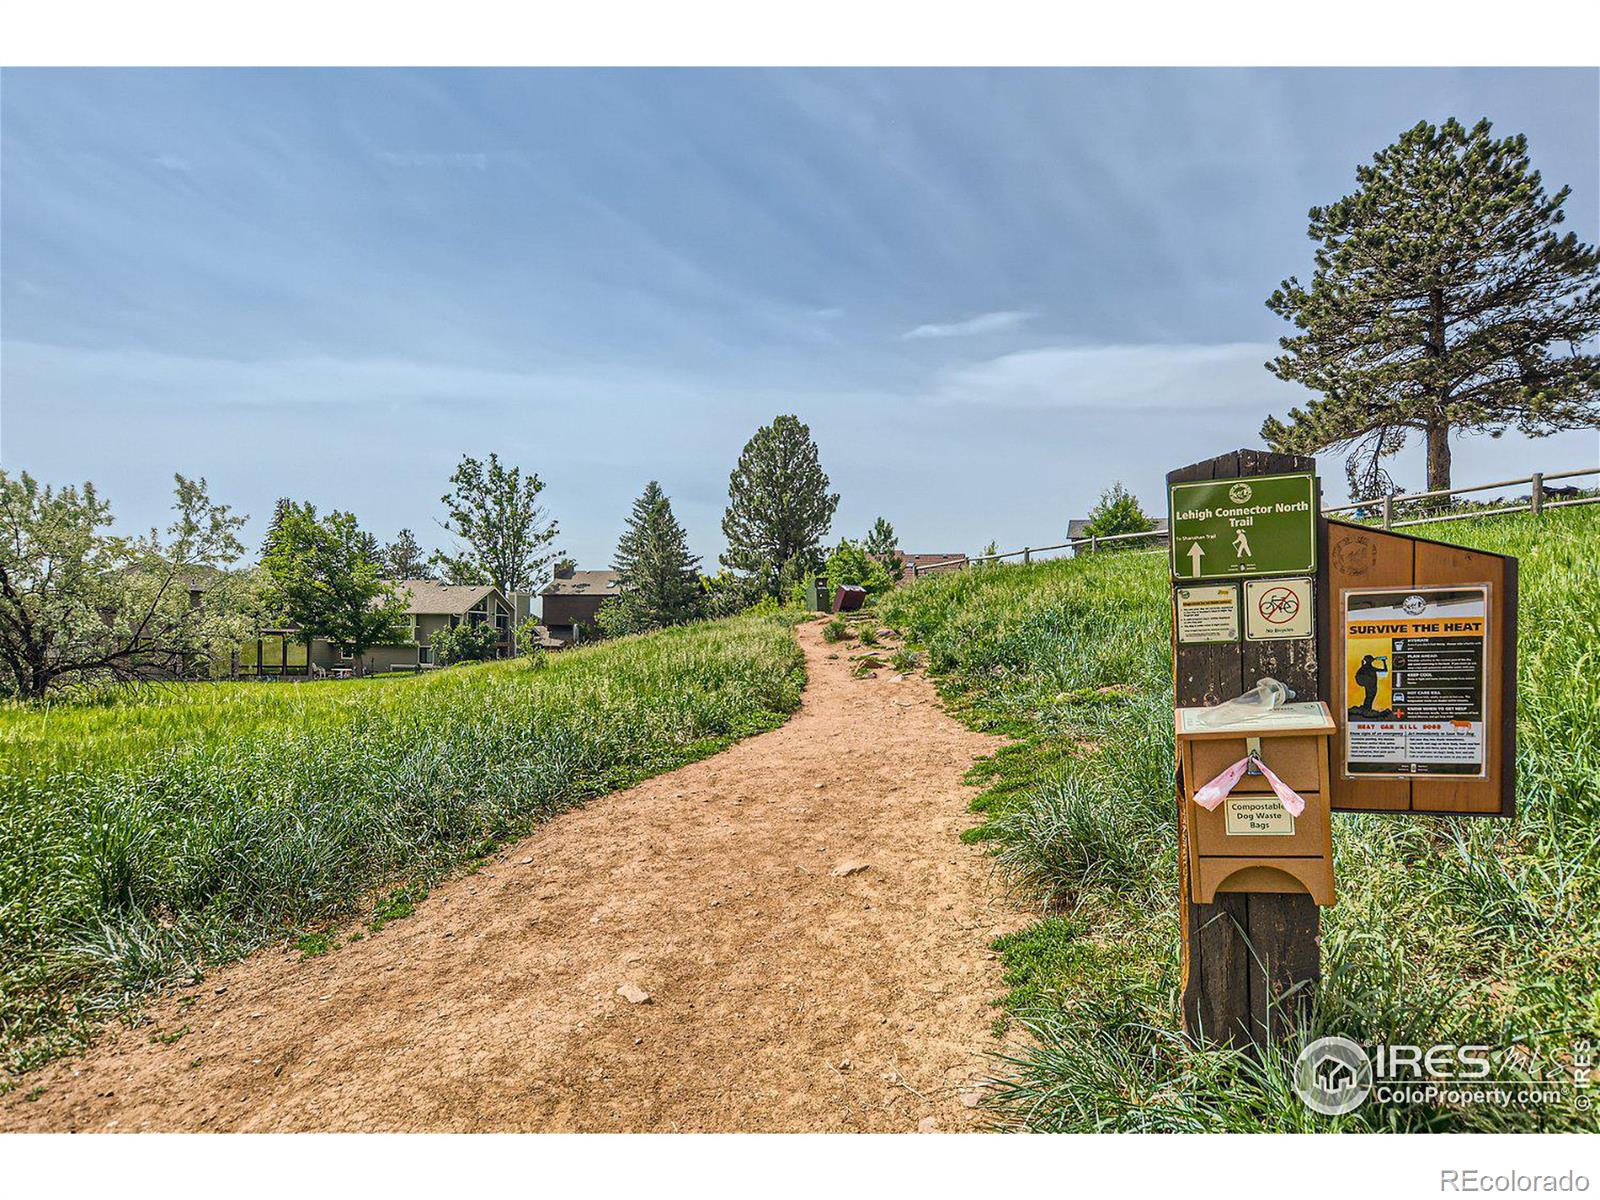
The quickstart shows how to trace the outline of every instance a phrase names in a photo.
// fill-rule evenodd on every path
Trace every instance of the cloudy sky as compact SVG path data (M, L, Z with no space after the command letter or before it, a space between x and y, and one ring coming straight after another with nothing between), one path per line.
M1586 241L1596 239L1600 77L1595 71L11 71L0 78L0 340L0 462L55 483L93 479L127 528L163 521L173 471L208 477L215 495L252 514L251 542L279 494L352 510L380 537L406 525L435 542L444 482L460 453L492 451L541 475L566 548L588 567L607 562L629 502L652 477L666 486L698 552L715 559L728 473L745 439L774 414L793 411L810 424L842 502L834 532L858 536L880 512L895 522L907 550L934 552L1055 541L1110 480L1124 479L1158 512L1167 468L1257 441L1261 419L1304 398L1261 368L1283 328L1262 303L1282 277L1311 270L1305 211L1351 190L1354 166L1418 119L1491 117L1500 132L1525 131L1546 181L1573 185L1568 222ZM1465 438L1456 452L1460 480L1595 463L1593 431L1544 440ZM1411 452L1396 473L1420 487L1421 457ZM1327 457L1330 491L1342 498L1342 469Z

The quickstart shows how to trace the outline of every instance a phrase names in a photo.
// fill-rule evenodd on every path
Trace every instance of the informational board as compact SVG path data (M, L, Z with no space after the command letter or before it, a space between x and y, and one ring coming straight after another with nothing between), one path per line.
M1306 578L1248 579L1244 583L1246 639L1252 641L1264 641L1313 638L1315 631L1315 610L1313 602L1313 579Z
M1327 578L1316 599L1329 669L1324 676L1326 695L1337 722L1331 788L1334 811L1511 816L1515 811L1517 559L1374 527L1325 520Z
M1235 584L1182 587L1175 588L1177 637L1180 644L1191 645L1234 643L1240 640L1239 592Z
M1273 575L1313 575L1317 568L1316 482L1310 472L1169 483L1169 523L1172 551L1172 576L1177 580Z
M1344 591L1342 607L1346 709L1341 767L1346 778L1369 776L1400 778L1423 775L1445 775L1482 778L1486 770L1486 646L1488 626L1488 586L1430 587Z

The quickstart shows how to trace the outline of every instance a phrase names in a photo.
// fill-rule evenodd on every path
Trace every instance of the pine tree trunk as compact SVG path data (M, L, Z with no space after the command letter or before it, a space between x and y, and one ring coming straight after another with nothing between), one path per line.
M1447 422L1441 420L1429 425L1427 429L1427 491L1448 490L1451 485L1451 449L1448 439L1450 430ZM1446 503L1447 499L1441 498L1440 503Z

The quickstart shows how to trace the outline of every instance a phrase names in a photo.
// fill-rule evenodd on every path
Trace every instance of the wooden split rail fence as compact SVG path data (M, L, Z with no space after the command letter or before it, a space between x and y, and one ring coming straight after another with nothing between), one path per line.
M1426 523L1523 512L1539 514L1548 509L1600 503L1600 495L1548 498L1547 489L1551 482L1600 474L1600 467L1589 467L1550 473L1536 472L1527 477L1448 489L1411 493L1389 492L1380 498L1321 510L1323 515L1360 523L1370 522L1389 529ZM1013 559L1028 563L1037 555L1066 550L1096 552L1103 548L1158 539L1163 543L1143 553L1167 553L1168 534L1164 528L1142 532L1081 538L1059 543L990 554L954 558L910 568L913 577L934 571ZM1395 520L1396 506L1480 492L1524 486L1531 487L1527 502L1487 506L1459 512L1438 513L1402 520Z

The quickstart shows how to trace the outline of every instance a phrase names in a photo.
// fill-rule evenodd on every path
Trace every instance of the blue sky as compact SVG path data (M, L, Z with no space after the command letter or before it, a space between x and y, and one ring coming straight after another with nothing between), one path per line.
M564 547L588 567L607 563L629 503L649 478L660 479L708 565L718 552L728 473L749 434L780 411L808 421L842 501L833 533L859 536L881 512L911 551L1054 542L1112 478L1125 480L1157 512L1167 468L1257 441L1260 418L1304 398L1261 368L1284 327L1262 304L1283 276L1311 272L1305 210L1351 190L1354 166L1418 119L1491 117L1500 132L1525 131L1548 184L1570 183L1569 227L1596 240L1600 72L1504 70L567 71L7 71L0 79L0 462L55 483L93 479L128 529L164 521L173 471L208 477L214 494L250 514L253 545L278 494L352 510L382 538L407 525L437 543L440 493L459 454L492 451L542 475ZM1512 434L1457 443L1460 481L1596 462L1594 431L1529 443ZM1403 483L1421 486L1421 456L1410 451L1397 469ZM1324 457L1330 493L1342 497L1341 463Z

